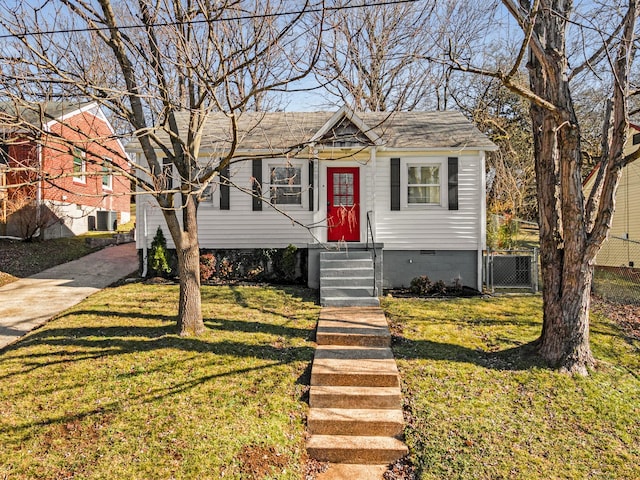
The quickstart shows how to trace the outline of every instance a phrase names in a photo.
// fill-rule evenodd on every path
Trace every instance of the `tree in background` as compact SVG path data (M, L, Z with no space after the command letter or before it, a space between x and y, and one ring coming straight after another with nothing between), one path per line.
M201 309L197 212L200 195L232 158L237 144L237 115L244 110L262 108L271 90L284 87L308 74L317 57L322 21L306 26L303 21L311 4L306 3L289 10L289 2L274 0L255 2L233 0L218 2L191 0L172 2L101 0L90 2L79 0L50 1L43 7L13 2L0 3L2 29L11 36L0 56L2 80L7 95L15 104L31 104L50 99L91 99L108 109L140 146L144 160L135 164L137 187L155 197L162 211L176 249L180 287L178 326L182 335L197 335L205 330ZM201 159L200 148L206 117L212 112L224 112L229 120L232 147L219 158ZM186 117L183 123L178 122L181 115Z
M364 9L338 8L327 14L327 23L331 27L324 39L320 59L314 71L318 81L336 103L348 105L358 111L382 111L411 110L423 104L428 92L433 91L433 84L429 69L423 59L429 47L428 38L431 29L427 27L431 20L435 2L408 2L382 5ZM339 0L332 3L335 8L349 4Z
M514 218L537 222L537 208L531 125L527 101L510 91L496 79L488 77L468 77L458 80L457 85L450 91L457 107L464 113L498 146L499 150L487 153L487 210L490 215L508 215Z

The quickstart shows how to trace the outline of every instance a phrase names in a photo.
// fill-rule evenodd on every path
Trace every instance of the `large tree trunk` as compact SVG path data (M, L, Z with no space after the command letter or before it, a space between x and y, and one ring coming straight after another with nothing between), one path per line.
M592 260L587 253L587 244L581 176L581 160L580 133L570 94L565 51L566 18L560 14L537 18L535 29L541 47L533 51L529 64L531 89L536 95L549 101L556 110L532 103L531 111L534 145L539 213L544 312L542 333L537 342L539 354L551 364L563 370L584 374L594 362L589 343L589 320L590 292L593 273Z
M201 305L199 252L197 224L197 205L193 195L185 195L183 199L184 205L182 209L183 215L182 227L178 222L175 210L165 210L165 217L175 244L178 263L178 272L180 289L178 319L177 324L181 336L197 336L206 330L203 320Z

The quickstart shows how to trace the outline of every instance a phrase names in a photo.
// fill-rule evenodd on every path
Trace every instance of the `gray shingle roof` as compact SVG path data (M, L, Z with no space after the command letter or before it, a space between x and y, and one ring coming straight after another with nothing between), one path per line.
M13 102L0 102L0 123L16 125L16 112L19 112L19 122L23 122L40 128L43 124L77 110L92 102L86 102L82 103L76 102L44 102L27 106L17 105Z
M381 140L381 145L387 148L412 149L468 149L493 150L497 147L468 120L459 112L413 112L388 113L384 112L369 112L356 114ZM335 112L270 112L264 113L246 112L238 115L239 150L282 150L297 145L305 145L334 116ZM212 113L206 123L202 143L202 150L224 151L229 148L231 140L230 118L222 113ZM186 131L189 116L185 113L180 113L177 117L181 131Z

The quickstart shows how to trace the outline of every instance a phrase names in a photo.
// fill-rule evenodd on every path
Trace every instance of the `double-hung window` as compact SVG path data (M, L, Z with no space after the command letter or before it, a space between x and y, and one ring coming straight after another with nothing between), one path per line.
M75 182L86 183L85 173L86 171L86 154L77 147L73 149L73 179Z
M110 167L111 163L111 159L105 158L103 162L102 169L102 188L105 190L112 190L112 175Z
M441 164L412 164L410 163L406 165L407 179L407 205L441 205Z
M295 164L288 163L284 164L269 164L268 169L269 181L269 200L273 205L302 206L303 198L302 199L303 171L301 164Z

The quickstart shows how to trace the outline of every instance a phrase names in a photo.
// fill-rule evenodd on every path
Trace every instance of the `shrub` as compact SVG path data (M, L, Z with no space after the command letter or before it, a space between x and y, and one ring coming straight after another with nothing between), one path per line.
M272 250L270 253L274 273L276 277L286 282L292 282L296 280L297 247L291 244L283 250Z
M446 285L443 280L439 280L434 283L433 284L431 288L429 293L431 294L440 295L444 295L446 294L448 289Z
M433 284L427 275L421 275L423 276L416 277L411 280L410 287L410 291L415 294L420 295L425 295L430 293L432 288Z
M217 271L218 275L218 278L228 280L232 278L235 270L235 268L231 260L230 260L225 257L219 262Z
M462 287L459 278L454 285L450 287L446 285L444 281L440 280L432 282L427 275L422 275L411 280L410 287L411 293L418 295L446 295L449 293L459 293L462 289Z
M154 276L158 276L167 278L170 275L171 271L167 258L166 240L161 228L159 226L158 228L151 245L151 249L149 261L149 267Z
M209 280L214 276L216 272L216 268L217 260L215 256L211 253L207 253L200 256L200 278L201 282L205 282Z

